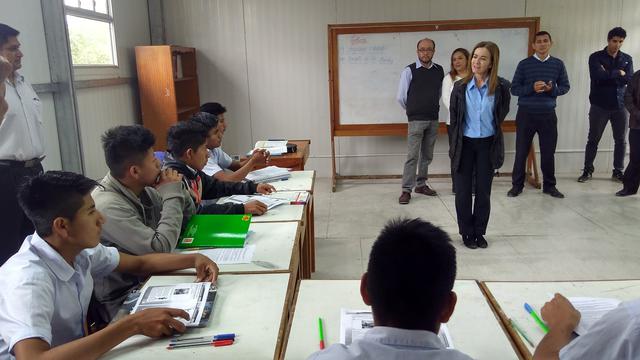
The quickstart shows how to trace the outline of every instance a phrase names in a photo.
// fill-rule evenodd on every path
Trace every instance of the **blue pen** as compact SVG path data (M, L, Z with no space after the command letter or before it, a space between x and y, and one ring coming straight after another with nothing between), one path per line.
M542 329L547 334L549 330L545 323L543 322L534 310L529 304L525 303L524 302L524 307L525 309Z

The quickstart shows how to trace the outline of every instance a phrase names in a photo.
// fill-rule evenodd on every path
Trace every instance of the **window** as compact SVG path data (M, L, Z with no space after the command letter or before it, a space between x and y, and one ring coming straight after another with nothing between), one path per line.
M110 0L64 0L71 51L72 61L74 66L117 66L117 57L115 44L114 29L111 2Z

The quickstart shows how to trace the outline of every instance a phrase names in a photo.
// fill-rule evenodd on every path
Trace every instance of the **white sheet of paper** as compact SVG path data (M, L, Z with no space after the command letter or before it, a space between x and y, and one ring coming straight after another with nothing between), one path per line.
M600 319L603 315L617 307L622 302L618 299L606 298L576 297L567 298L572 304L581 314L580 322L574 331L579 335L586 333L591 326Z
M340 336L340 341L342 344L349 345L355 341L361 339L367 331L374 327L373 315L370 310L354 310L342 308L341 311ZM440 340L447 349L454 349L452 338L450 333L446 324L441 324L438 336Z
M250 201L254 200L259 201L266 205L268 210L280 205L286 204L290 203L288 201L280 199L265 196L257 195L233 195L226 198L220 200L218 203L230 203L245 204Z
M190 318L189 320L179 320L189 327L198 326L201 320L204 308L211 284L210 282L202 282L200 283L186 283L171 285L145 286L141 291L141 294L132 312L133 313L149 308L168 307L181 309L187 312Z
M251 263L255 252L256 245L246 245L242 248L223 248L203 249L195 251L181 252L184 253L199 253L208 257L219 265L242 264L246 264Z
M289 203L306 204L309 198L309 193L305 191L279 191L265 196L270 198L284 200L288 201Z
M275 166L270 166L260 169L254 170L247 174L246 179L251 181L258 182L265 182L282 179L289 178L291 175L289 169Z

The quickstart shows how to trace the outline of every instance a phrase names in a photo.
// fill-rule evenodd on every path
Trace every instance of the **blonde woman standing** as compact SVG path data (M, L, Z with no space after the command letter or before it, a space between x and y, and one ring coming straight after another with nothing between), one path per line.
M480 42L473 48L468 75L462 80L455 83L450 102L450 124L449 131L450 149L456 193L455 200L459 231L466 247L473 249L478 247L485 248L489 245L484 237L490 214L490 196L494 170L500 168L504 161L504 143L501 125L509 111L510 95L510 82L498 76L499 48L494 42ZM476 184L475 201L472 197L472 183L474 179Z

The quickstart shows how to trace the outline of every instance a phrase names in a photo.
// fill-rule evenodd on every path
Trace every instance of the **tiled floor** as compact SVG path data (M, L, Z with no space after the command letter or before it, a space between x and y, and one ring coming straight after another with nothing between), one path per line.
M623 198L614 197L614 193L621 188L620 184L612 182L605 173L584 184L577 183L574 175L558 176L558 188L567 195L565 199L556 199L528 186L518 198L507 198L506 193L510 187L510 178L497 178L493 185L491 218L487 233L488 249L469 250L462 245L457 229L454 200L449 179L436 179L429 184L440 194L435 198L414 193L410 205L399 205L400 180L343 181L338 186L337 192L331 193L329 178L317 179L315 190L316 212L316 270L313 279L358 279L366 267L371 246L376 236L386 221L397 216L420 217L440 226L449 233L457 249L458 261L458 278L486 280L577 280L632 279L640 278L640 195Z

